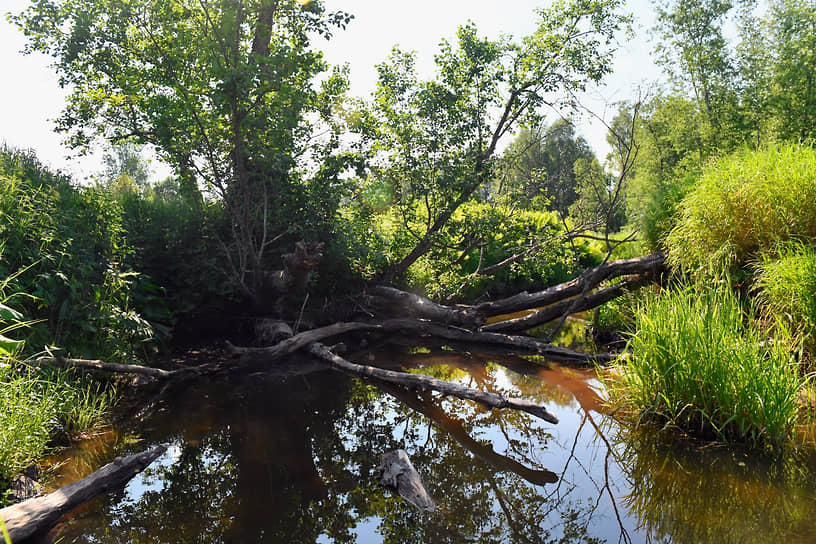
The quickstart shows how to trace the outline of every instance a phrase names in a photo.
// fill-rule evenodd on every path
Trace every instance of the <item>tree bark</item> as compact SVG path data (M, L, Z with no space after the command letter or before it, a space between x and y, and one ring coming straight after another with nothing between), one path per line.
M166 446L161 445L141 453L122 458L118 458L83 479L65 486L58 490L43 497L34 498L12 506L0 509L0 517L4 522L13 542L20 542L35 534L47 531L65 514L100 494L120 486L131 479L166 451Z
M65 368L75 367L84 369L118 373L127 373L140 375L158 379L165 379L175 375L180 371L171 371L138 365L121 364L104 362L100 360L72 359L66 359L62 357L39 357L25 362L38 366L50 365Z
M375 286L369 290L371 300L376 307L383 309L391 315L398 314L403 315L407 313L412 317L431 320L439 323L460 326L471 329L480 327L485 322L485 317L472 306L447 306L438 304L425 297L385 286Z
M558 419L543 406L521 399L509 398L493 393L481 391L458 384L431 377L391 371L369 366L352 363L333 353L325 346L315 341L307 350L313 355L328 362L334 368L358 377L372 378L396 384L411 389L431 390L447 395L474 401L490 408L510 408L527 412L551 423L557 423Z

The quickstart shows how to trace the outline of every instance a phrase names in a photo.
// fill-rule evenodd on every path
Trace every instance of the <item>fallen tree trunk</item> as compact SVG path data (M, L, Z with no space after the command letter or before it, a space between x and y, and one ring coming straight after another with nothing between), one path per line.
M471 306L454 305L450 306L438 304L425 297L385 286L375 286L369 290L370 299L374 306L385 311L389 314L408 315L412 317L431 320L438 323L459 326L471 329L477 328L485 322L485 316Z
M572 300L564 300L523 317L492 323L482 327L481 331L492 332L519 332L546 323L562 316L566 313L576 313L597 307L630 291L638 288L652 281L651 275L639 275L591 294Z
M85 478L67 485L43 497L35 498L1 509L0 516L3 520L13 542L20 542L33 535L47 531L65 514L100 494L124 484L145 468L166 451L167 447L162 445L138 454L116 459Z
M538 307L550 305L578 295L597 286L603 281L624 275L641 274L649 274L655 278L665 263L665 255L659 254L652 254L645 257L612 261L598 267L588 269L577 278L535 293L524 292L514 296L495 301L478 304L474 308L487 317L513 313Z
M464 399L472 400L491 408L510 408L527 412L551 423L557 423L558 419L543 406L521 399L509 398L493 393L476 390L456 383L447 382L436 378L393 371L352 363L333 353L325 346L315 341L308 349L311 354L326 361L337 369L358 377L373 378L413 389L430 390Z

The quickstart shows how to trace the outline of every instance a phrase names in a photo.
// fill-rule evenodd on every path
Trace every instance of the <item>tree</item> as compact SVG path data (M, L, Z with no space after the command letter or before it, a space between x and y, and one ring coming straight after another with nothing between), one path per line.
M375 175L391 184L406 227L412 229L415 245L382 272L380 279L387 282L404 273L416 260L430 249L454 212L474 195L475 191L493 179L497 146L502 138L511 134L521 123L535 127L543 117L542 108L567 106L575 103L575 96L590 82L599 82L611 69L612 46L616 33L628 24L628 18L618 13L620 0L575 0L555 3L550 9L540 11L537 31L516 44L507 38L494 41L479 37L472 23L460 28L456 47L444 40L436 60L438 74L435 80L422 82L416 77L413 55L396 49L388 60L379 66L379 84L373 102L366 113L365 136L370 139L376 160Z
M740 138L738 121L736 111L738 101L737 70L722 29L726 17L734 6L733 0L664 0L656 4L658 25L656 29L662 41L657 49L658 59L681 92L690 91L701 112L698 122L701 149L705 150L731 146L731 140Z
M128 142L124 142L113 146L103 156L104 169L103 178L106 183L115 183L125 176L132 181L138 189L145 189L151 173L149 162L143 158L141 146Z
M574 166L577 160L593 161L594 154L589 145L583 137L576 135L574 125L565 119L560 119L545 129L541 128L534 130L523 128L517 137L508 147L505 152L511 165L508 177L511 184L522 186L529 199L541 195L551 198L550 207L565 217L569 211L569 207L579 198L578 185L575 175Z
M333 27L343 27L352 17L342 12L327 14L317 0L304 7L290 0L62 0L35 0L27 10L13 18L29 39L28 50L51 54L62 85L72 89L56 127L67 134L70 145L84 149L99 137L115 144L125 141L154 145L162 159L174 167L187 200L200 201L199 186L219 197L228 214L228 234L222 241L231 272L245 292L254 296L261 290L273 233L288 230L305 208L306 193L295 167L307 148L313 125L306 118L318 120L330 115L335 97L345 89L343 73L335 70L318 89L314 77L327 69L319 53L310 49L310 36L318 33L328 37Z

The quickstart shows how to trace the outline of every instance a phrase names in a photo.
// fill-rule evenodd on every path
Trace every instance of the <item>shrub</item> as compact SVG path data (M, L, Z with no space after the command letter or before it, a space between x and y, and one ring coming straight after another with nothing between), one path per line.
M682 291L675 290L648 298L636 309L636 333L629 342L630 357L626 364L619 360L620 380L610 380L611 399L639 412L641 418L652 419L688 432L715 436L720 439L779 442L790 436L797 414L797 399L801 384L792 362L790 351L782 343L766 341L750 319L746 326L745 315L736 296L730 291L699 288Z
M793 239L816 238L816 214L813 207L816 202L816 150L809 146L791 145L773 145L758 151L743 151L724 158L705 169L697 185L681 202L681 218L667 239L670 262L692 271L704 271L735 270L758 258L763 251L769 251L779 243Z
M781 328L790 332L795 348L800 348L808 360L813 361L816 354L816 251L810 243L792 242L781 246L777 252L763 255L759 268L760 272L757 283L759 298L762 303L763 315L775 324L777 329Z

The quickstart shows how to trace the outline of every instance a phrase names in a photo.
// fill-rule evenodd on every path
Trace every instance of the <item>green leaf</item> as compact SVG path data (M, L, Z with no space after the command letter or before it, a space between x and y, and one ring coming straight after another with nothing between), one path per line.
M19 312L3 304L0 304L0 320L10 322L14 322L23 320L23 315Z
M0 334L0 355L5 356L12 356L17 354L22 348L25 342L21 340L14 340L6 337Z

